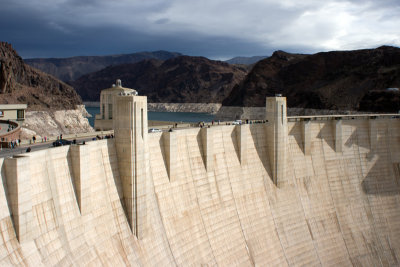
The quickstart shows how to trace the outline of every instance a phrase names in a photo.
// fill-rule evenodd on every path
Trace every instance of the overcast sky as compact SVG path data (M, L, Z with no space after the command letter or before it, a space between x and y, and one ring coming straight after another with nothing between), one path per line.
M400 0L380 0L373 1L351 0L234 0L98 0L0 0L0 40L10 42L23 58L42 57L64 57L82 55L105 55L146 51L165 50L191 55L204 56L215 59L226 59L237 56L269 55L276 50L284 50L290 52L309 53L321 51L373 48L383 45L400 46Z

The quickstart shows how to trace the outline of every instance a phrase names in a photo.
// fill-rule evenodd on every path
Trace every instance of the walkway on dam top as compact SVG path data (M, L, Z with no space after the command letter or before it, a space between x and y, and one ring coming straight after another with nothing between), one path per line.
M30 143L26 140L20 145L14 148L0 148L0 158L9 157L20 154L27 153L27 149L30 148L31 152L51 148L53 148L53 142L56 140L50 140L46 142L44 142L38 141L34 143ZM71 141L75 139L77 144L84 142L88 142L96 140L96 136L98 136L102 138L105 138L108 134L109 136L110 131L106 131L102 132L93 132L91 135L87 135L79 137L71 137L64 138Z
M235 121L230 121L218 122L218 121L203 123L171 123L171 124L156 126L158 125L148 126L149 129L155 128L165 132L171 129L174 130L182 130L192 128L207 127L211 127L229 125L249 124L266 123L266 120L237 120ZM295 116L287 117L288 121L297 121L320 120L336 120L341 119L345 120L358 119L368 119L391 118L400 118L400 114L364 114L358 115L324 115L302 116ZM0 157L10 157L17 154L26 153L27 148L30 147L32 152L53 147L53 142L56 138L52 138L46 142L38 140L35 144L30 140L22 140L22 144L13 149L11 148L0 148ZM101 131L88 133L65 135L63 139L71 140L75 139L78 143L83 141L88 142L93 140L93 137L99 136L104 137L114 132L112 131ZM7 132L8 124L0 123L0 133Z
M292 121L311 120L336 120L341 119L345 120L358 119L369 119L390 118L400 118L400 113L398 114L361 114L341 115L320 115L300 116L289 116L287 117L288 121Z

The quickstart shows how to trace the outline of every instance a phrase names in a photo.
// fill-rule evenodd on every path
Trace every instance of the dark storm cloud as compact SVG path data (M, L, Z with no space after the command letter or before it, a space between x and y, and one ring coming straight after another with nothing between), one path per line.
M306 0L301 1L289 0L255 0L243 1L221 0L217 1L211 0L196 1L180 0L163 1L159 0L136 1L128 0L30 0L0 0L2 11L0 32L1 40L10 42L23 57L62 57L78 55L93 55L127 53L141 51L164 50L175 51L191 55L201 55L213 58L227 58L235 56L267 55L278 49L294 52L314 52L323 50L350 49L379 46L383 44L400 45L398 26L400 22L398 1L392 0L370 2L358 0L346 1L342 0L328 1Z

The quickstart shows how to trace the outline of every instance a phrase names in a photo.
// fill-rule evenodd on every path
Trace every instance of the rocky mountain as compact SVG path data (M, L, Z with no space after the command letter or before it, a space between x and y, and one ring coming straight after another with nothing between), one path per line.
M400 112L400 91L376 90L378 91L370 91L364 95L360 102L358 110L362 111L381 112L396 112L394 113Z
M229 96L223 101L223 105L230 106L265 106L265 96L272 96L279 93L287 97L289 107L313 108L318 109L363 110L375 110L391 112L397 112L400 108L398 92L386 90L392 87L396 88L400 87L400 48L384 46L374 49L369 49L350 51L341 51L325 52L309 55L291 54L280 51L274 52L272 56L257 63L241 83L234 87Z
M254 56L250 57L235 57L225 61L226 62L230 64L235 64L250 65L254 64L259 61L263 59L267 58L267 56Z
M148 102L176 102L180 103L184 102L195 103L220 103L230 92L233 86L241 81L247 73L245 69L219 61L215 61L202 57L181 56L164 61L154 60L146 60L133 64L124 64L115 66L111 66L97 72L85 75L70 83L82 97L86 101L99 101L100 91L105 88L109 88L114 83L116 79L121 79L124 87L133 88L138 90L139 94L148 96Z
M43 58L25 59L26 63L34 67L52 75L64 81L71 81L76 79L83 75L100 70L108 66L129 63L135 63L147 59L152 59L165 60L182 55L182 54L164 51L156 51L154 52L145 52L126 54L103 56L81 56L66 58Z
M23 60L12 47L10 43L0 42L0 103L6 104L9 103L15 104L20 103L24 103L28 104L28 110L67 109L75 109L75 106L82 103L81 99L74 89L70 86L58 80L52 76L44 73L25 64Z

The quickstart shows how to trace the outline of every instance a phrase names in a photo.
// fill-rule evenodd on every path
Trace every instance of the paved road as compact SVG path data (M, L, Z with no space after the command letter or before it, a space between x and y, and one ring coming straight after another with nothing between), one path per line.
M26 151L29 146L31 148L31 152L50 148L53 148L52 142L42 143L43 142L39 142L34 144L28 145L24 145L13 149L11 148L2 148L0 151L0 158L8 157L12 157L14 155L22 154L27 153ZM77 139L77 143L82 143L83 141L87 142L92 141L92 137L89 137L85 138Z

